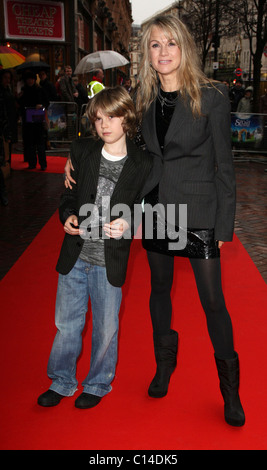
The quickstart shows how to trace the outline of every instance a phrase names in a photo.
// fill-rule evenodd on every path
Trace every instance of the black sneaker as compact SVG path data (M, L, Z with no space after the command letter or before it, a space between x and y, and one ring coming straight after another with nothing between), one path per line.
M100 402L102 397L101 397L83 392L75 401L75 407L77 408L84 409L91 408L95 406Z
M37 403L41 406L46 407L50 407L58 405L60 402L64 397L65 396L61 395L54 391L49 389L38 397Z

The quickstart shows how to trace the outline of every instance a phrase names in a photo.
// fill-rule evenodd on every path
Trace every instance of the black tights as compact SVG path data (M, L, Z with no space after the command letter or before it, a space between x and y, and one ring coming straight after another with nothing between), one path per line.
M206 316L208 331L216 356L222 359L229 359L234 357L233 335L231 319L225 305L224 297L221 284L221 275L220 258L212 259L192 259L190 260L194 273L200 300ZM153 330L154 334L163 335L169 333L171 326L172 307L170 295L173 281L174 258L171 256L151 252L147 252L151 273L151 285L150 308Z

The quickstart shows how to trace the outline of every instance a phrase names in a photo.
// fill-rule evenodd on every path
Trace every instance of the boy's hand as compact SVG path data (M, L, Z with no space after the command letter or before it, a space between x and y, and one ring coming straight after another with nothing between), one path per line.
M64 225L64 228L65 232L71 235L78 235L80 234L80 230L78 226L78 221L77 216L73 215L71 215L66 221ZM75 228L76 227L78 228Z
M76 183L76 182L71 176L71 170L75 171L72 165L70 157L69 156L65 165L64 172L65 170L65 179L64 183L66 188L68 188L72 189L72 187L71 183L77 184Z
M110 238L120 238L125 232L125 231L129 229L129 225L127 221L123 219L119 218L109 223L111 224L106 223L103 228L106 236Z

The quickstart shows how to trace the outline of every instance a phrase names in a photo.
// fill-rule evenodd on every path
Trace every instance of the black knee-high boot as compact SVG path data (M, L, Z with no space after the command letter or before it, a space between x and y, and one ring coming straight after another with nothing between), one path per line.
M153 336L155 357L157 366L156 374L151 383L149 387L148 392L149 396L156 398L160 398L166 395L168 391L168 387L171 375L176 367L177 361L178 339L178 334L175 330L170 330L170 334L161 336L155 335Z
M216 364L220 382L220 388L224 401L224 410L225 420L229 425L236 426L243 426L245 423L245 415L241 404L238 389L239 391L239 361L237 353L235 353L235 357L229 360L225 360L219 359L215 357Z

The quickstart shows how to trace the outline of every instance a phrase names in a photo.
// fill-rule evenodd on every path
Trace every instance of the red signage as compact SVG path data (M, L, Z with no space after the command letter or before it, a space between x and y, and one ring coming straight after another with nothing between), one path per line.
M6 38L11 39L27 39L59 41L65 41L64 15L64 4L61 2L44 1L40 2L32 0L4 0L5 22L5 28Z
M238 77L242 75L242 69L241 68L237 68L235 71L236 76L238 76Z

